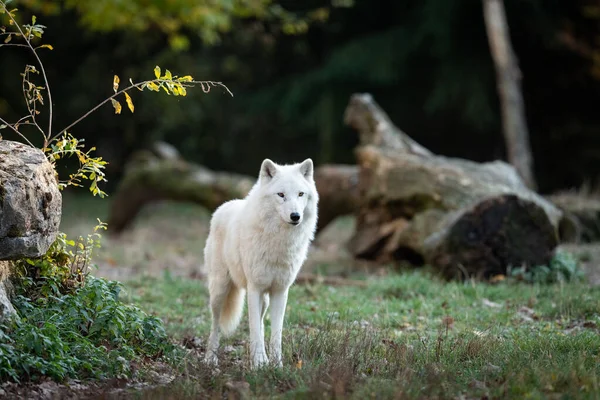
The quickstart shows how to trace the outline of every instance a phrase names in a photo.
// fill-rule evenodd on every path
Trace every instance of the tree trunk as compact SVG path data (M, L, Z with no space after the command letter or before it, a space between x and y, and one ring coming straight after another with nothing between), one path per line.
M512 48L504 9L503 0L483 0L484 17L491 54L496 68L498 91L500 100L504 134L509 162L514 166L524 181L530 188L535 189L535 179L533 171L533 162L520 83L521 77L517 59Z
M125 174L113 196L108 222L109 232L116 235L128 227L142 208L152 202L163 200L185 201L197 203L212 211L228 200L245 197L257 179L253 177L223 172L216 172L181 159L176 149L164 143L156 143L151 151L143 150L138 152L133 156L126 168ZM358 167L346 165L325 165L315 169L315 180L320 195L318 231L339 216L352 213L357 208Z
M481 164L465 160L436 156L395 127L369 95L353 95L346 111L345 122L359 132L361 145L355 150L359 167L359 205L356 230L350 244L351 250L356 257L386 262L400 260L408 261L418 265L428 263L438 268L447 276L487 276L506 273L507 266L547 264L558 241L557 228L564 219L561 211L526 186L512 166L500 161Z

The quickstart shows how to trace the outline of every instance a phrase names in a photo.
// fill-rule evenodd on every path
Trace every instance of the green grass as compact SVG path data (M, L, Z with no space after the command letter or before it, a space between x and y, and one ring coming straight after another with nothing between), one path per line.
M168 390L188 397L220 395L229 391L226 383L248 381L253 397L309 398L316 397L372 398L475 397L543 398L558 395L587 398L600 398L600 290L581 283L548 285L460 283L447 283L420 271L368 279L368 287L295 286L291 289L284 331L284 347L285 367L281 370L271 368L255 371L248 370L246 318L232 338L222 341L230 349L221 356L221 373L214 374L195 359L202 354L203 346L193 347L185 363L187 374ZM128 300L164 320L168 334L187 344L194 335L206 340L211 317L206 304L208 297L204 282L167 276L161 279L145 278L127 283Z
M133 394L142 398L242 398L247 384L250 398L482 398L600 398L600 289L583 283L527 284L513 281L496 284L444 282L422 270L376 277L368 273L354 274L348 278L367 280L367 287L331 287L323 285L295 286L291 288L284 329L284 369L268 368L257 371L249 371L247 349L248 337L246 316L234 336L223 341L219 370L206 367L201 361L210 324L210 315L207 305L208 296L204 281L191 279L202 259L201 252L207 227L208 212L189 205L162 204L146 208L124 236L106 242L97 259L100 274L110 275L111 268L131 271L134 279L126 282L121 298L162 319L169 337L186 347L187 355L175 363L180 374L172 384ZM88 233L97 216L106 216L107 207L94 208L92 203L79 205L77 198L64 198L70 204L65 210L62 229L75 233ZM310 272L329 274L350 271L347 264L332 261L319 266ZM550 281L536 276L524 276L535 282ZM341 233L333 230L332 237Z

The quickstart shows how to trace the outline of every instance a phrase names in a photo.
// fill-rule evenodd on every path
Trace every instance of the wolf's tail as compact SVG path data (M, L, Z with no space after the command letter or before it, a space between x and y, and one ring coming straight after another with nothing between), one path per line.
M226 336L231 335L235 330L239 324L242 317L243 311L245 290L237 288L234 284L230 285L220 314L219 325L223 334Z

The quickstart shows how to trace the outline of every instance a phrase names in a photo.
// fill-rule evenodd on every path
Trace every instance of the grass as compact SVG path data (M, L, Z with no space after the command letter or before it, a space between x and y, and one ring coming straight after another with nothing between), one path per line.
M367 280L367 287L332 287L318 284L295 286L291 289L284 329L284 368L250 371L248 367L248 332L246 316L234 336L223 341L219 370L209 369L200 362L210 326L210 315L207 305L208 296L204 280L191 279L201 263L208 214L197 206L165 203L146 208L137 219L131 230L120 237L107 240L97 258L99 275L127 279L121 298L162 319L168 335L186 348L187 354L177 365L179 376L169 385L134 393L132 397L151 399L176 398L357 398L600 398L600 288L583 283L558 283L547 285L506 282L494 285L471 282L445 283L422 270L376 276L368 273L350 274L349 278ZM88 233L97 216L106 216L108 202L83 204L76 197L65 197L66 206L61 229L75 233ZM346 262L332 262L314 266L312 272L327 274L352 270ZM334 230L331 237L344 236Z
M370 278L368 287L294 286L290 293L284 333L285 367L281 370L270 368L250 372L247 361L247 323L245 319L233 337L225 340L220 375L208 370L196 359L201 355L210 323L205 283L166 275L162 278L143 278L128 283L128 300L162 319L169 334L191 348L184 367L188 373L169 392L180 390L182 397L219 396L246 382L253 397L307 398L317 396L321 398L430 398L480 397L541 398L556 396L600 398L600 290L580 283L548 285L457 283L444 283L421 270L378 278Z

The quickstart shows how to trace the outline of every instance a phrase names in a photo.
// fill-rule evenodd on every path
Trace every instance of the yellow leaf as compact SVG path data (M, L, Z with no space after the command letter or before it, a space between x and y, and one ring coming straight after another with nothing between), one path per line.
M9 43L12 39L12 35L8 35L4 41L4 43Z
M51 50L53 50L53 46L52 46L48 44L43 44L45 45L41 45L40 48L47 48Z
M132 114L134 111L134 105L131 98L127 92L125 92L126 102Z
M179 86L179 92L181 96L186 96L187 93L185 87L183 86Z
M160 78L161 70L159 66L156 66L154 70L155 77L158 79Z
M182 77L181 76L178 80L178 81L185 82L189 82L193 81L193 77L189 75L186 76Z
M115 93L118 91L119 84L120 80L118 76L116 75L114 75L113 84L113 89Z
M111 99L112 104L115 110L115 114L120 114L122 109L122 107L120 103L116 100L115 99Z
M172 78L171 72L167 69L166 71L165 69L165 79L171 80Z
M159 88L157 84L153 82L148 82L147 85L148 88L153 91L159 91Z

